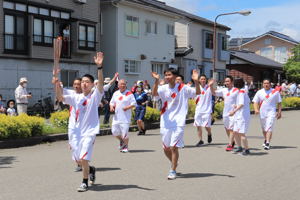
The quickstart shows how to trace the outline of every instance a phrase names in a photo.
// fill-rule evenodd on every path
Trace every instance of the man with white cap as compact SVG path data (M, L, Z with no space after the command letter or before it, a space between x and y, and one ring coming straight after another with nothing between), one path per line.
M17 111L19 115L22 113L27 113L28 101L28 99L32 98L32 96L31 94L27 92L26 88L27 86L27 82L28 82L26 77L22 77L19 82L19 86L16 88L15 93L15 97L17 105Z

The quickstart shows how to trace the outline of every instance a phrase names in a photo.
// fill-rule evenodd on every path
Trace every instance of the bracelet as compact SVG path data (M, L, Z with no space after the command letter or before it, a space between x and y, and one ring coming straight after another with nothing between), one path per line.
M98 70L102 70L103 68L103 66L99 67L98 66Z

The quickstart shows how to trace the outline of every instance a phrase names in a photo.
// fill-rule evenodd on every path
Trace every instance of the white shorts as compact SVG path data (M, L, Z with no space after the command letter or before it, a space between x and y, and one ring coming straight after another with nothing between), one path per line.
M234 126L234 116L225 116L227 117L223 117L223 119L224 127L228 130L233 130Z
M197 114L195 115L194 126L201 127L211 127L212 114L211 116L211 114L201 113L199 114Z
M171 147L176 147L180 148L184 147L183 137L184 135L184 127L176 127L174 128L169 129L165 128L160 128L161 136L162 136L163 148L165 149Z
M247 133L249 126L250 122L249 124L250 120L248 119L236 119L234 122L234 126L233 131L238 133L245 134Z
M276 117L276 116L271 115L273 116L269 116L262 118L260 118L262 130L266 132L272 132L274 128Z
M129 136L128 131L129 133L129 124L114 124L116 125L112 125L112 132L113 136L120 136L124 139L127 139Z
M96 137L94 134L93 136L77 137L72 137L72 138L69 142L72 153L72 159L75 161L86 160L90 161L91 159L92 154L93 150L93 147Z

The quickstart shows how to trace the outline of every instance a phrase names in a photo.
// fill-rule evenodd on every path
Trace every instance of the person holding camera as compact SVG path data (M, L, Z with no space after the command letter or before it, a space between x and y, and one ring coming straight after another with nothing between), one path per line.
M28 100L28 99L32 98L32 97L31 93L28 93L26 89L27 88L27 84L28 82L26 77L22 77L19 82L19 86L16 88L15 93L15 97L17 105L17 111L19 115L23 113L27 114Z

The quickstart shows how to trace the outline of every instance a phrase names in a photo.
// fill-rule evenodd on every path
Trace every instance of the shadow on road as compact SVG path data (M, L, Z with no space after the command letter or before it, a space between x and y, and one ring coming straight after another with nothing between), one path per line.
M252 152L250 149L250 155L248 156L261 156L269 154L266 152Z
M100 172L110 171L121 170L121 168L96 168L96 171L102 171Z
M155 152L155 150L131 150L128 152L133 153L142 153Z
M118 190L133 189L137 189L151 191L155 189L143 188L145 187L140 187L137 185L107 185L95 184L90 187L89 186L89 190L96 191L105 191Z
M142 136L160 136L160 134L151 134L146 133L146 134Z
M293 146L271 146L271 149L294 149L299 147Z
M199 148L203 147L216 146L224 146L228 144L226 143L212 143L210 144L204 144L199 147L197 147L194 145L185 145L184 148Z
M3 166L5 167L1 166L2 165L8 165L12 164L14 160L15 160L17 159L13 156L0 156L0 164L0 168L9 168L11 167Z
M222 176L230 178L234 178L236 176L221 174L205 173L189 173L185 174L177 173L178 176L176 177L181 178L201 178L215 176Z

